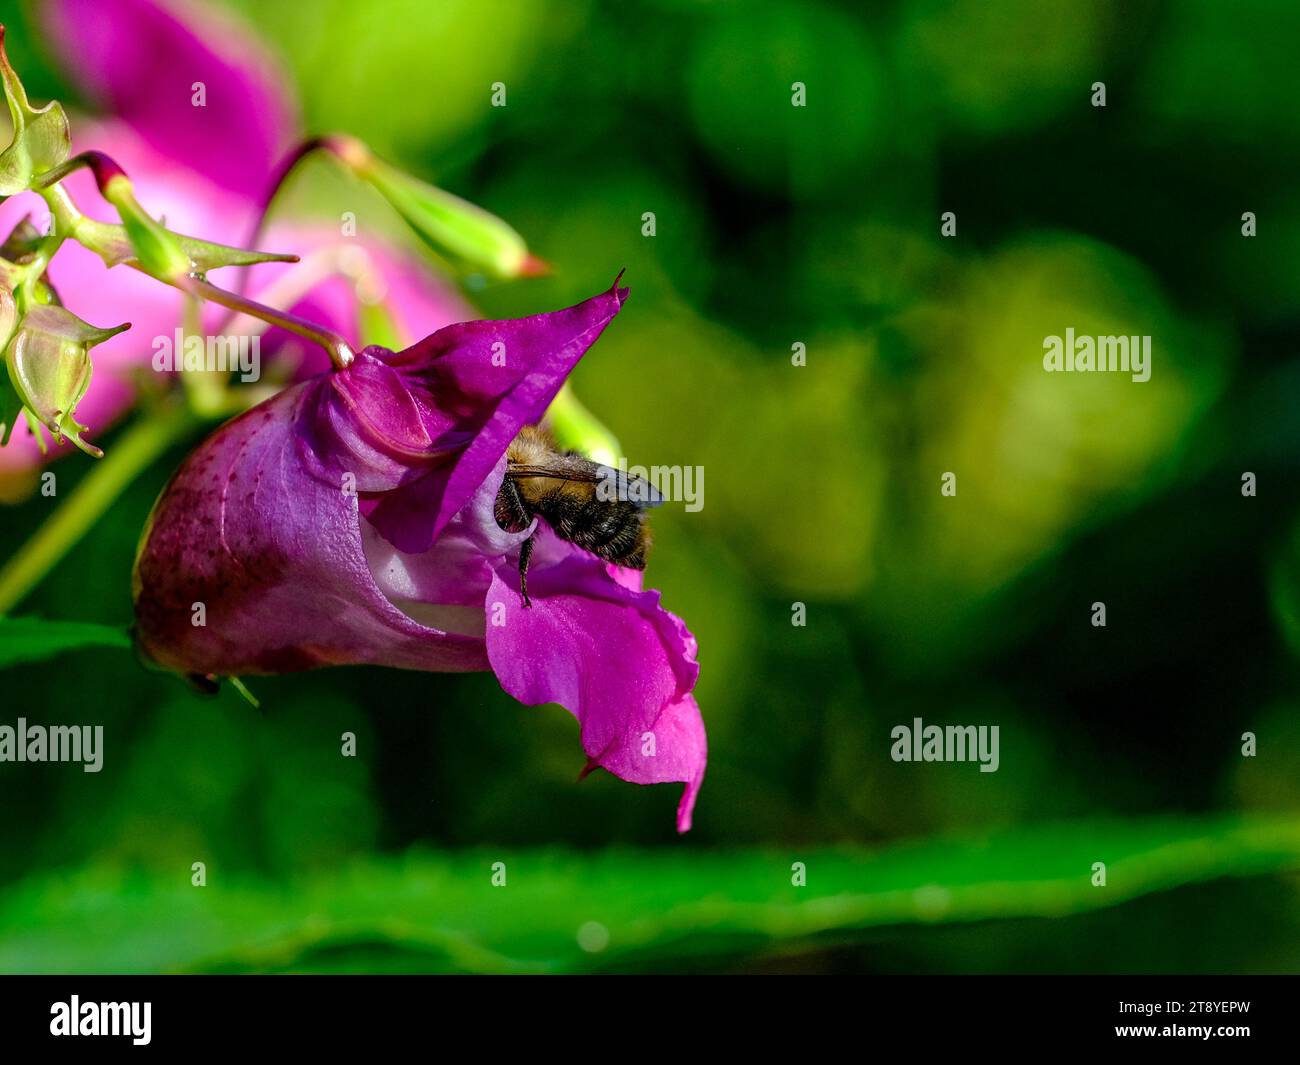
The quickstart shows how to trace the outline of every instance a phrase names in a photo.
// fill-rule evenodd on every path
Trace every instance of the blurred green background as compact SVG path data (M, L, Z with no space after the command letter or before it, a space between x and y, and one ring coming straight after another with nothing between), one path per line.
M0 763L0 970L260 970L1259 971L1300 970L1300 722L1296 689L1300 628L1300 315L1298 6L1286 3L921 2L597 3L382 0L233 4L285 62L311 130L348 130L403 166L498 213L555 267L551 277L472 291L487 317L533 313L585 299L626 266L632 300L574 375L579 395L619 436L631 462L704 466L705 508L657 511L649 580L698 635L711 761L689 837L673 833L677 787L638 788L582 768L576 724L562 709L518 707L488 674L454 677L357 668L249 681L263 705L255 712L232 691L206 701L109 648L6 669L3 718L104 724L105 771ZM126 625L131 558L148 507L184 448L140 479L17 613ZM1153 336L1152 380L1043 373L1042 338L1065 330ZM891 762L889 730L918 716L928 723L1000 725L1001 768ZM24 8L0 3L12 54L34 97L78 101ZM0 511L4 550L13 551L49 513L41 497ZM329 181L302 179L299 209L338 212ZM61 492L86 472L80 456L59 465ZM358 734L359 758L339 757L341 732ZM191 862L207 862L208 887L190 887ZM488 107L491 83L506 83L508 107ZM956 212L957 236L940 237L941 212ZM1242 212L1258 214L1258 237L1241 236ZM791 886L791 863L807 863L808 887ZM1090 625L1092 602L1107 603L1107 628ZM807 84L807 107L790 107L793 81ZM939 495L943 472L957 473L957 497ZM1093 82L1107 83L1107 107L1090 106ZM1094 861L1108 862L1108 886L1091 885ZM508 887L490 885L495 861L507 863ZM1257 475L1258 496L1242 497L1242 472ZM1245 731L1258 735L1257 757L1240 755ZM792 603L807 604L807 626L791 626Z

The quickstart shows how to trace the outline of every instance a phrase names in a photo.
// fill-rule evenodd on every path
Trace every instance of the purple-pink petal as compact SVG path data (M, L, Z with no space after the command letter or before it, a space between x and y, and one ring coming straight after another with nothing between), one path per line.
M508 564L497 568L487 596L487 616L501 618L501 623L487 625L488 658L504 690L529 706L559 702L579 720L583 747L591 762L626 780L644 784L680 781L687 785L678 812L678 831L687 831L708 755L703 725L691 692L698 674L694 641L678 618L659 606L659 593L634 591L614 579L600 561L562 543L544 529L529 580L530 607L524 607L516 573Z
M335 664L372 662L407 668L447 671L479 670L486 666L481 637L418 624L382 595L371 574L362 541L357 493L350 491L335 456L316 456L316 464L305 463L303 428L329 385L327 378L294 386L222 427L184 463L154 508L135 572L136 634L141 649L160 664L182 672L223 674L288 672Z
M393 496L422 501L431 483L448 512L433 534L441 533L493 476L499 487L505 450L523 423L540 417L572 366L617 311L625 294L612 290L567 310L518 320L447 327L401 354L366 348L351 367L295 385L222 427L179 470L155 507L137 566L137 620L142 648L164 665L186 672L282 672L341 662L373 661L424 669L483 668L483 644L415 624L379 592L367 562L360 523L366 519L399 551L428 552L434 536L411 547L376 518ZM207 624L195 627L188 619L195 603L203 603ZM500 337L508 344L504 367L494 357ZM412 523L427 529L427 515L416 513Z
M616 284L608 291L565 310L513 320L468 322L449 326L387 360L403 374L422 412L432 449L457 448L450 462L439 464L398 491L385 494L368 517L393 545L409 553L425 550L490 472L522 427L540 418L579 359L619 311L628 293Z
M297 125L291 97L274 60L258 39L228 13L174 0L48 0L43 6L49 38L60 52L65 68L89 96L135 128L154 148L189 169L200 171L222 186L254 199L265 194L268 174L289 146ZM202 105L196 103L201 85Z

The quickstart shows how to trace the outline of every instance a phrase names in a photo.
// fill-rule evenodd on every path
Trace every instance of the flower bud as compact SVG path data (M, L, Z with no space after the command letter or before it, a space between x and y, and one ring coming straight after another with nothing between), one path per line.
M498 217L452 194L423 182L375 157L363 144L350 137L327 137L323 143L345 165L379 192L433 251L500 279L536 276L547 272L547 264L529 252L522 237Z
M164 230L174 240L188 260L191 269L200 273L226 266L245 266L267 262L298 262L298 256L293 254L263 252L218 244ZM82 217L77 224L77 238L79 243L93 251L110 267L132 262L144 264L125 226Z
M116 209L139 264L148 274L170 283L178 283L190 274L195 266L174 235L149 215L135 198L132 185L125 174L119 173L103 183L103 195Z
M45 426L59 442L65 436L83 451L96 457L102 457L100 449L81 439L80 434L86 427L78 424L74 417L76 407L85 393L91 377L90 348L129 328L129 324L105 330L90 326L62 307L55 305L37 305L29 309L6 344L4 354L9 380L30 420ZM0 331L12 300L10 296L8 305L0 299Z

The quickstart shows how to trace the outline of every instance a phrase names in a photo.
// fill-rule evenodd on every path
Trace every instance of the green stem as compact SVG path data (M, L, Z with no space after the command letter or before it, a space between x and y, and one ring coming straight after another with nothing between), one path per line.
M355 355L351 347L341 335L287 312L272 308L234 292L230 292L194 276L175 286L204 299L279 327L313 341L325 349L336 369L345 369L354 361Z
M105 458L95 464L67 498L0 570L0 617L12 610L86 533L131 482L171 445L201 423L187 407L176 407L141 419L125 431Z
M49 207L55 226L55 231L78 241L78 229L84 217L61 184L56 183L47 187L36 190Z
M58 251L66 239L66 235L58 230L56 221L56 227L53 233L42 241L33 260L18 267L21 272L18 286L15 293L20 311L24 313L36 300L36 288L50 261Z
M200 415L209 415L221 410L229 401L228 381L219 371L203 368L196 370L188 370L181 374L182 387L191 408ZM201 339L205 336L201 318L201 302L197 296L183 293L183 329L185 337L194 336Z
M237 292L229 292L197 276L162 276L146 268L137 259L131 262L132 266L181 291L292 332L316 343L325 349L336 369L345 369L353 362L355 355L347 341L339 334L287 312L268 307ZM55 220L58 233L80 242L78 231L85 218L61 184L56 181L37 190L45 200Z
M247 247L252 248L256 247L264 232L272 203L289 177L303 160L318 150L328 146L328 138L316 137L303 142L280 164L268 189L265 194L248 239ZM241 296L246 292L248 272L244 271L240 275L236 291Z

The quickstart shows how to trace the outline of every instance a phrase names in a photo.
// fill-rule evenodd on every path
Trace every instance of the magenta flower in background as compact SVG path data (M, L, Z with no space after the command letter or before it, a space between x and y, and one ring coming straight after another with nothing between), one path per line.
M102 119L74 121L74 151L93 147L107 152L126 168L141 198L176 231L238 244L252 228L279 162L301 136L292 99L272 59L257 39L226 14L171 0L45 0L39 11L72 79L107 112ZM366 270L371 297L380 297L406 342L472 314L462 300L417 261L375 239L343 236L336 226L277 225L268 231L262 245L300 254L303 265L267 264L251 268L248 293L295 312L332 329L360 347L359 307L354 283L338 271L339 263ZM96 348L94 380L78 411L95 436L132 404L135 375L149 371L154 337L171 335L181 323L181 295L128 268L108 269L94 253L69 241L51 269L51 278L78 316L92 323L132 322L131 329ZM286 376L303 376L326 367L325 355L299 339L273 329L262 337L262 358ZM0 499L4 498L6 478L43 460L33 438L18 432L0 455ZM36 197L19 196L0 205L0 234L8 232L26 213L43 222L46 209ZM112 222L112 209L97 210L98 197L89 173L65 179L76 200L93 215ZM214 330L223 312L209 307L204 327ZM195 106L195 83L203 85L203 106ZM66 444L51 449L54 456L73 450Z
M156 504L141 546L134 582L138 646L161 665L190 674L277 673L356 662L435 671L493 670L506 692L527 704L561 703L577 717L588 762L636 783L683 782L677 828L686 832L705 767L707 741L692 691L698 674L695 639L679 619L659 606L659 593L640 589L640 573L609 565L541 528L529 573L530 608L519 593L518 550L534 528L512 533L500 529L492 512L506 469L506 450L521 428L540 419L574 365L617 313L627 294L616 287L568 310L508 321L480 321L447 326L399 354L370 346L348 367L292 386L220 428L184 463ZM195 604L203 604L203 625L195 625Z

